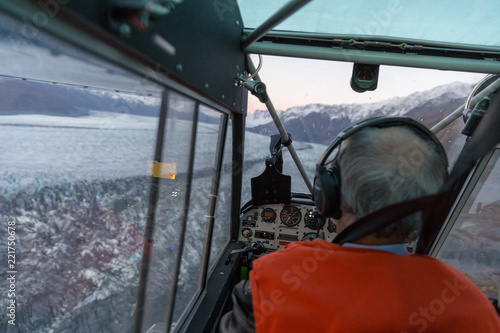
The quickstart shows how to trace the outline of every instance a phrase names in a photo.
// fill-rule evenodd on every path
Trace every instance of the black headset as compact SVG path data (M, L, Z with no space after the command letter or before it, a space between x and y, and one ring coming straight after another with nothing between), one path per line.
M384 127L404 126L410 129L426 141L434 142L437 151L445 163L445 168L448 168L447 156L443 147L435 135L426 127L421 123L411 118L405 117L375 117L360 121L352 125L338 135L322 155L316 166L316 172L313 189L313 199L315 203L318 214L322 217L332 217L336 219L340 218L341 214L340 204L341 202L341 188L340 169L335 160L336 156L329 160L330 155L335 151L339 149L342 142L351 136L365 128L369 127L386 128Z

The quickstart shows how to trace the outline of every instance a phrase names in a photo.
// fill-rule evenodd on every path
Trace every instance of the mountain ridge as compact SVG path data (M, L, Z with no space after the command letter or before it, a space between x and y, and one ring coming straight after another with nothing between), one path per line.
M455 82L451 84L436 87L429 90L414 93L405 97L394 97L384 101L362 104L335 104L331 105L321 104L312 104L292 107L284 111L277 111L286 129L294 139L315 143L328 144L337 134L350 125L362 119L379 116L408 116L418 120L428 127L432 127L442 119L444 114L449 114L465 102L468 93L473 85L459 82ZM270 116L267 111L259 110L247 115L247 130L264 135L276 134L277 130Z
M130 96L119 91L101 91L84 86L76 87L55 83L51 84L19 79L0 79L0 115L38 114L42 115L76 117L88 116L91 110L105 110L115 113L129 114L156 117L158 114L159 104L154 97L142 96Z

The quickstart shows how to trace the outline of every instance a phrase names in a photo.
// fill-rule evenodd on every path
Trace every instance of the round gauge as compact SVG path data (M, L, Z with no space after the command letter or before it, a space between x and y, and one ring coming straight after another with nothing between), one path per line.
M253 234L252 230L248 228L243 228L241 231L243 237L248 238L252 236Z
M275 221L277 216L276 212L274 209L270 208L264 208L262 212L261 213L261 218L263 222L271 223Z
M314 232L309 233L305 234L303 238L302 239L302 240L306 240L306 241L315 239L316 237L317 239L317 234Z
M302 216L300 209L294 206L290 205L288 205L283 208L280 214L280 218L282 223L286 226L291 227L298 225L300 223Z
M318 220L315 218L313 213L312 210L307 210L306 215L305 213L304 220L305 224L309 229L316 230L318 229Z

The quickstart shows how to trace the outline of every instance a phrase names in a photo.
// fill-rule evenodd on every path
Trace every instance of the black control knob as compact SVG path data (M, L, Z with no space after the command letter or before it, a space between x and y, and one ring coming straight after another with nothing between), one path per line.
M244 228L243 230L242 228L242 236L246 238L250 238L253 234L252 230L248 228Z

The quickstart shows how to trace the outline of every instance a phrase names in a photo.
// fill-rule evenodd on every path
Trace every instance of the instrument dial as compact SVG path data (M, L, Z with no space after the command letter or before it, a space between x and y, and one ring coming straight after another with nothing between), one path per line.
M309 229L316 230L318 229L318 222L316 218L315 218L312 210L307 210L306 215L305 213L304 220L305 224Z
M300 209L295 206L289 205L283 208L280 214L280 218L282 223L286 226L291 227L293 227L299 224L301 220L302 216Z
M262 212L261 213L261 218L263 222L272 223L276 220L277 214L275 210L271 208L264 208Z
M317 234L314 232L310 232L312 233L308 233L301 239L304 240L312 240L316 238L317 238Z
M246 238L248 238L252 236L253 234L252 230L248 228L243 228L241 232L242 232L242 236Z

